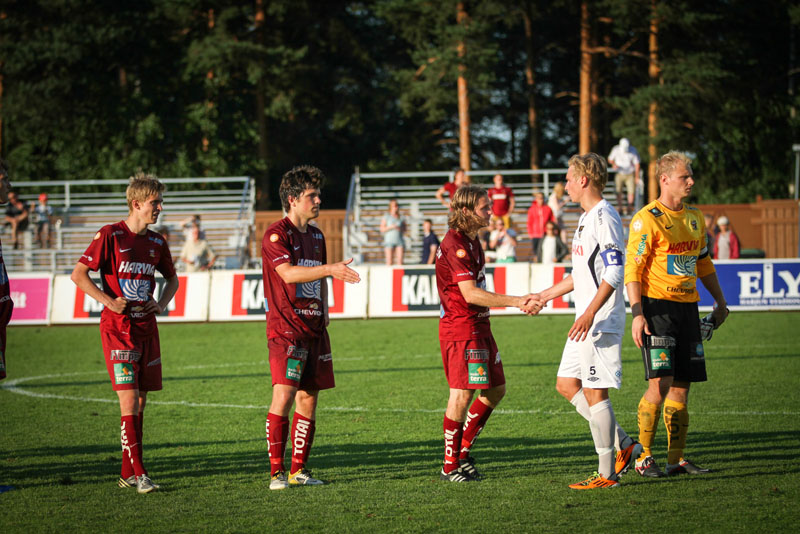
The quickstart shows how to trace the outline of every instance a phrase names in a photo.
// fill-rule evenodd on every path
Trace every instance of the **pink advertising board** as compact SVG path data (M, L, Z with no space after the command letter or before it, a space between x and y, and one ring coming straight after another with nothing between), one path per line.
M52 275L44 273L28 273L17 275L9 275L11 297L14 302L14 308L10 324L49 324L49 313L52 290Z

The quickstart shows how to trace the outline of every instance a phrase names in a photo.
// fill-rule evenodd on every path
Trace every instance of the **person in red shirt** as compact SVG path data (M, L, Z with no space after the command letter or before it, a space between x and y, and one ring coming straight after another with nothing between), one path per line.
M436 254L436 281L441 304L439 327L440 344L445 374L451 391L443 423L445 444L444 463L439 479L454 482L465 482L481 479L470 454L472 445L494 409L505 394L505 379L500 355L490 329L490 307L516 306L528 313L538 312L542 305L530 295L523 297L498 294L486 290L485 257L477 235L478 230L489 225L491 213L489 199L485 190L477 186L468 185L456 190L448 223L449 229ZM476 390L479 396L469 405Z
M298 166L285 173L278 190L286 217L268 227L262 241L262 262L269 359L273 394L266 421L266 433L270 466L270 490L286 489L289 485L321 485L324 481L314 478L305 466L315 434L315 414L319 391L335 387L330 343L326 328L329 321L326 277L331 276L352 284L360 281L359 273L348 267L352 259L327 265L324 234L309 222L319 216L324 175L317 167ZM291 427L293 445L291 467L288 477L283 462L289 430L288 414L294 403L296 407Z
M13 309L13 302L10 295L10 289L8 276L2 254L2 246L0 243L0 380L6 377L6 364L5 360L6 348L6 328L10 320ZM4 161L0 158L0 204L4 204L8 202L8 194L11 187L7 167Z
M148 391L162 390L162 365L156 315L162 314L178 289L178 280L168 245L161 235L146 227L156 222L162 207L164 185L153 176L139 173L132 178L126 192L129 214L126 220L102 227L79 260L71 276L72 281L85 293L104 305L100 323L101 339L108 373L119 399L121 414L122 469L118 483L119 487L135 487L139 493L148 493L160 487L151 481L142 461L142 420ZM156 270L164 276L166 284L157 301L154 296ZM90 277L89 271L99 271L102 279L101 290Z
M442 205L449 208L451 202L457 189L464 185L469 185L471 181L470 177L465 172L463 169L460 168L455 171L453 181L449 181L439 188L436 193L436 197ZM443 198L445 194L449 195L447 199Z
M534 262L540 262L541 258L536 257L536 253L539 243L545 234L545 226L548 221L552 221L557 224L557 222L550 207L545 204L543 192L537 192L534 196L534 201L528 211L527 225L528 235L532 242L532 250L534 254Z
M488 190L488 195L492 205L492 219L498 218L502 218L506 228L512 228L510 216L514 209L515 205L515 201L513 191L510 187L505 186L503 175L498 173L493 177L494 187Z

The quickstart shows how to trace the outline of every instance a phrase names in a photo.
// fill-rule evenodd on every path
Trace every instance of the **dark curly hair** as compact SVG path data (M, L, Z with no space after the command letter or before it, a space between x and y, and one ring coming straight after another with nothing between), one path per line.
M279 189L279 194L284 211L288 212L290 207L289 200L289 196L297 198L306 190L310 188L315 189L321 189L326 179L324 174L319 168L308 165L301 165L293 168L283 175Z

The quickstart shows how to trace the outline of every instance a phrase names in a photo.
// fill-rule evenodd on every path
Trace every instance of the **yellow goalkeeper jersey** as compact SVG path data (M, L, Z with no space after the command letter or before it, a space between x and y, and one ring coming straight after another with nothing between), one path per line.
M703 277L716 271L709 255L703 215L699 209L684 204L680 211L670 210L657 200L647 205L634 215L631 221L626 257L625 274L625 283L640 281L641 285L641 295L653 298L682 302L697 302L700 298L696 288L697 277Z

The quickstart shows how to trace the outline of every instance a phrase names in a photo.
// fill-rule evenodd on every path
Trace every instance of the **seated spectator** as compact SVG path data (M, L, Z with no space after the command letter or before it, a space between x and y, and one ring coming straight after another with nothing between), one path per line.
M380 231L383 236L383 241L382 245L384 248L386 265L392 265L394 263L398 265L403 265L404 247L404 240L403 235L406 228L405 220L400 213L398 201L392 198L389 202L389 212L382 217L380 225Z
M494 226L489 238L489 247L495 250L496 263L511 263L516 261L516 248L517 244L516 237L516 232L511 228L506 228L503 218L497 218L494 222Z
M738 259L740 256L740 246L738 237L732 230L728 218L723 215L716 220L719 227L719 232L716 237L713 251L715 259Z
M29 209L27 204L19 198L15 191L8 192L8 201L5 219L6 225L11 227L12 243L14 249L20 248L19 237L28 227L29 223Z
M195 272L208 270L213 266L216 259L216 255L206 240L200 237L200 227L194 224L190 229L190 237L185 242L181 251L180 256L181 261L186 265L187 272Z
M440 243L438 238L433 231L432 226L432 219L425 219L423 222L423 242L420 264L434 264L436 253Z
M545 236L541 239L536 253L541 263L560 263L569 254L569 250L565 243L560 238L560 231L557 225L553 221L548 221L545 228Z
M463 185L470 184L471 180L470 178L463 169L460 168L455 171L454 178L452 182L449 181L439 188L436 193L436 197L442 205L449 208L451 200L456 190ZM448 196L447 200L444 198L445 192Z
M36 240L40 245L41 248L50 248L50 234L51 218L53 214L53 210L52 206L48 205L48 193L41 193L39 196L39 201L34 209L33 218L36 225Z

